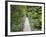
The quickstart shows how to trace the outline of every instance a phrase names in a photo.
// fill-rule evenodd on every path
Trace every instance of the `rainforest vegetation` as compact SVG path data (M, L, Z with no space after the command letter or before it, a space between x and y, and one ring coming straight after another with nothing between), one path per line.
M11 13L10 16L11 14L10 20L11 18L11 25L10 23L11 27L11 32L16 32L23 31L25 18L24 16L28 17L30 25L32 29L32 31L37 31L41 30L42 26L42 7L40 6L32 6L20 5L11 5L10 8L11 6L10 11L11 9Z

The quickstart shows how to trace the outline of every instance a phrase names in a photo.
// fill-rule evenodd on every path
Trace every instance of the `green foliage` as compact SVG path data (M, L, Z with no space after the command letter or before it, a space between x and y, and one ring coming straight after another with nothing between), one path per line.
M24 25L21 25L21 21L22 23L21 19L24 15L25 17L25 12L26 6L15 5L11 5L11 31L14 31L12 32L17 31L22 31L23 30L22 26Z
M41 25L42 21L42 7L40 6L32 6L28 7L27 11L28 10L27 14L29 18L30 24L32 23L32 28L33 32L35 30L41 30L41 27L42 23Z
M23 31L24 26L23 28L24 25L20 23L23 23L21 19L22 17L27 16L29 19L30 25L32 25L32 29L33 31L37 30L41 30L41 27L42 23L41 25L42 21L42 7L40 6L30 6L18 5L11 5L11 30L12 32Z

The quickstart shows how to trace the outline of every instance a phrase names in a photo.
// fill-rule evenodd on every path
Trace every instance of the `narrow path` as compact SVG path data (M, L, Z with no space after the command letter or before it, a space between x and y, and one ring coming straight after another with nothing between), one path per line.
M28 18L27 16L24 24L24 28L23 31L31 31L31 29Z

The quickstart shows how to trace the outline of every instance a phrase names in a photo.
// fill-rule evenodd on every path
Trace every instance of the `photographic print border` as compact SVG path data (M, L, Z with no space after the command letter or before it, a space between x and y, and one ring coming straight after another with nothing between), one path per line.
M32 2L20 1L5 1L5 36L19 36L30 35L36 35L45 34L45 3L39 2ZM25 34L13 35L8 35L8 2L15 2L26 3L33 3L40 4L44 4L44 33L40 33L32 34Z

